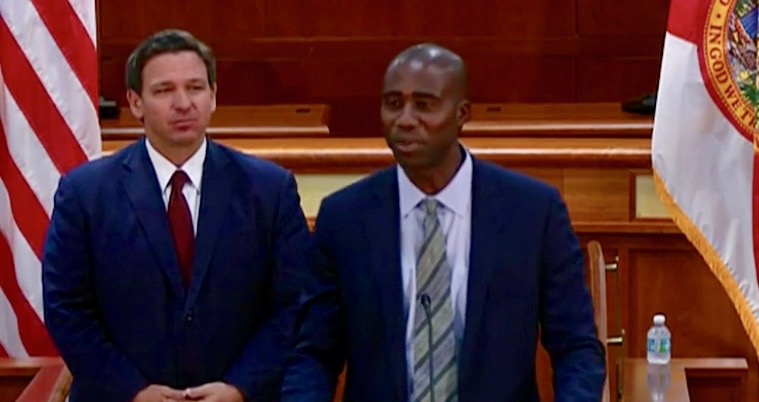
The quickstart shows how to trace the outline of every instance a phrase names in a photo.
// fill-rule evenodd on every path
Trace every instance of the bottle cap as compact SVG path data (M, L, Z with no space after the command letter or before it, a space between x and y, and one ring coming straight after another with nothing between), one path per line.
M653 323L656 325L662 325L664 324L666 320L664 315L662 314L655 314L653 318Z

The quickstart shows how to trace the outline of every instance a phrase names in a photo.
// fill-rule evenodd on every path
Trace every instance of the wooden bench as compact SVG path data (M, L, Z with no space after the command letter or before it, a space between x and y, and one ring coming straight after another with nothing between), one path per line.
M472 105L472 120L463 127L462 137L528 137L591 138L650 138L653 125L652 116L641 116L623 112L618 104L609 103L553 104L496 104L484 103ZM219 106L213 116L209 134L216 138L253 138L324 137L330 135L330 125L340 126L340 122L331 120L330 109L327 105L305 104L301 105L271 105ZM118 119L101 120L101 130L104 139L133 139L143 133L141 123L134 118L128 108L121 108ZM347 134L343 133L340 137L381 137L381 127L379 120L367 131L356 130Z
M272 105L250 106L219 106L213 115L208 132L212 138L278 138L325 137L329 135L329 130L327 125L329 117L329 108L325 105L311 104L313 105ZM102 135L104 140L132 140L143 134L142 124L135 119L128 108L121 108L118 119L105 119L100 122Z
M501 138L465 137L460 141L479 158L510 167L609 167L650 168L650 139L636 138L611 139L605 138ZM295 171L308 171L316 169L321 172L370 171L393 163L392 155L383 138L328 138L239 138L221 139L220 142L247 153L271 160ZM107 139L102 143L105 154L113 153L133 140Z
M597 138L650 138L653 127L653 116L644 116L623 112L617 103L580 103L578 104L472 104L472 120L463 127L462 136L485 137L550 137Z

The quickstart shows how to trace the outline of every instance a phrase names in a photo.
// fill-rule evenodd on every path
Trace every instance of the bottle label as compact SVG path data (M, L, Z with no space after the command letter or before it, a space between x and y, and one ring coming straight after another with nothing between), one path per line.
M671 349L670 348L670 340L666 338L658 339L653 338L649 338L647 341L647 351L653 353L669 353Z
M663 338L664 339L660 339L659 352L662 353L668 353L670 350L670 344L669 339Z
M650 352L656 352L657 349L656 344L656 339L650 338L648 339L647 340L647 351Z

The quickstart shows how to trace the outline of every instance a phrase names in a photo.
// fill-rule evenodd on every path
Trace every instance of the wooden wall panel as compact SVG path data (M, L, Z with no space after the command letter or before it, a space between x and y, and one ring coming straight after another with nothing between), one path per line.
M718 351L725 356L742 355L751 351L749 341L726 293L700 257L691 250L651 248L631 248L629 269L630 281L630 351L632 356L645 356L645 334L651 323L651 317L658 311L667 315L667 325L673 333L673 355L683 357L703 357L712 356Z
M522 102L555 103L564 101L573 98L577 88L575 78L575 61L569 56L542 56L524 55L501 57L493 57L481 54L476 57L471 57L468 65L469 71L470 99L475 102Z
M462 1L410 0L389 0L381 2L353 2L349 1L309 2L298 0L266 1L266 28L268 37L341 37L362 36L385 37L412 36L428 37L469 36L530 37L572 35L574 31L574 0L536 0L532 2L492 0L483 0L473 3Z
M576 80L577 98L585 102L594 102L607 99L624 99L637 98L644 94L653 92L657 89L660 66L660 59L653 57L639 57L628 58L600 57L596 58L582 57L577 59L577 76Z
M566 169L564 173L564 198L567 204L574 206L571 210L571 219L575 222L591 222L595 221L614 222L628 222L630 217L629 172L622 170L570 169Z
M545 168L526 168L515 170L521 173L532 177L542 181L556 188L562 193L564 192L564 176L565 176L561 170Z
M483 0L474 5L467 1L396 0L368 3L342 1L272 0L232 0L221 3L192 0L179 3L138 0L109 1L97 0L101 94L124 105L123 65L128 55L140 40L156 30L172 27L187 29L214 48L219 64L220 104L313 103L340 104L377 96L383 70L393 55L413 43L432 41L447 46L460 53L469 66L471 81L470 96L476 102L556 102L619 101L655 89L666 15L666 3L658 0L585 1L575 0ZM336 123L351 127L354 121Z
M743 400L755 402L759 393L759 363L755 352L725 291L699 255L682 234L646 233L610 233L594 229L580 232L581 243L585 245L589 240L599 240L603 246L607 261L615 248L619 257L620 287L617 297L621 298L621 322L625 332L624 357L645 357L646 333L656 312L664 312L667 317L667 325L672 332L673 357L745 357L750 365L747 383L748 393ZM612 285L614 278L607 275L607 285ZM609 307L613 312L612 299L610 294ZM611 322L609 331L615 331Z
M263 35L265 26L264 13L266 0L227 0L219 3L199 0L178 2L174 1L160 2L147 0L109 1L98 0L98 23L101 40L99 44L113 40L127 40L135 44L154 31L169 28L187 29L198 37L205 39L237 38L241 37L249 38Z
M601 35L605 36L622 35L638 36L649 35L660 35L664 32L669 6L669 0L610 1L606 0L584 0L578 2L577 17L578 35L585 36Z

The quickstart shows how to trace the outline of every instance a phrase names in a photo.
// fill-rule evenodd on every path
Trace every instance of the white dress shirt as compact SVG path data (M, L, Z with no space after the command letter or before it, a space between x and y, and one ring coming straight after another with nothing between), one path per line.
M162 190L162 198L167 209L171 191L170 179L177 170L183 170L191 180L181 189L190 210L193 226L194 233L197 234L197 229L200 201L201 194L200 192L204 160L205 162L207 144L205 138L197 151L180 167L176 166L152 146L149 140L145 140L146 145L149 158L154 168L159 185Z
M452 269L451 284L451 292L454 316L454 332L458 351L463 338L465 319L469 261L471 222L472 163L469 153L464 151L465 159L453 178L446 187L433 197L439 202L438 216L446 241L446 252L447 260ZM401 262L404 297L404 308L407 326L406 335L406 353L410 379L413 378L414 344L413 333L416 306L410 303L416 300L416 258L423 241L422 225L425 213L419 204L428 196L412 183L401 167L397 167L397 173L399 190L401 241Z

